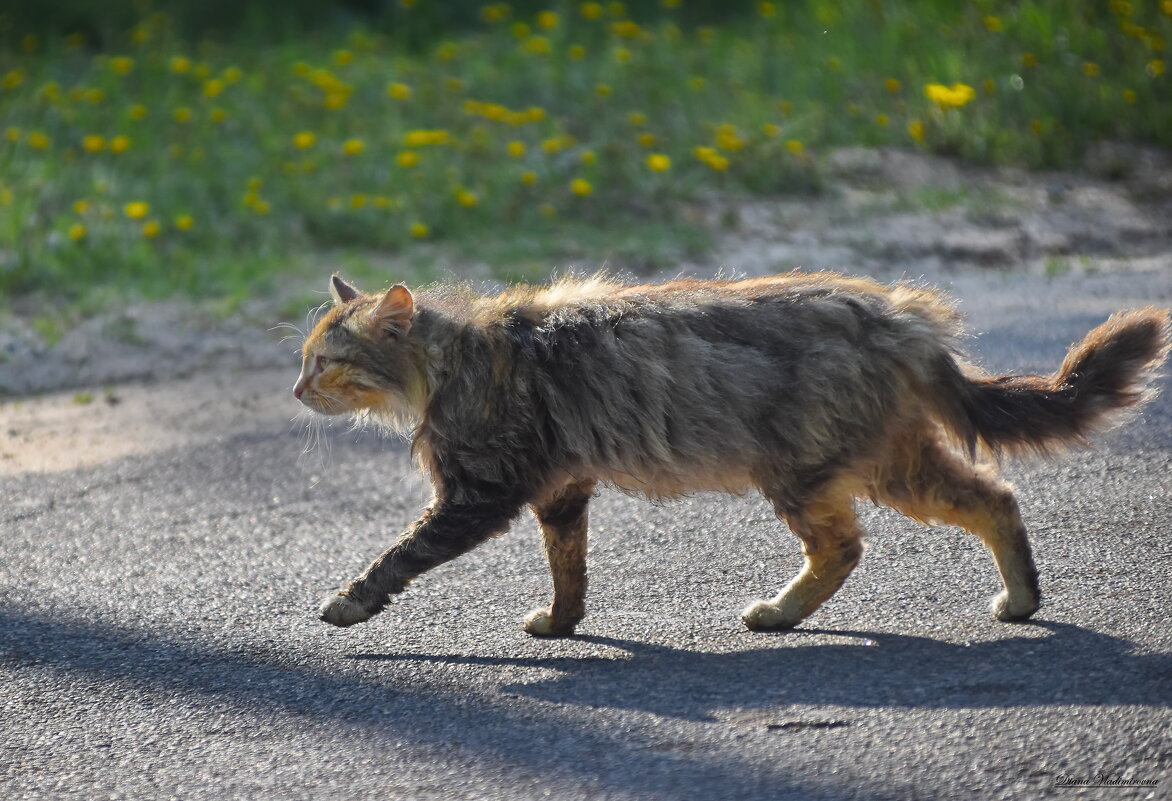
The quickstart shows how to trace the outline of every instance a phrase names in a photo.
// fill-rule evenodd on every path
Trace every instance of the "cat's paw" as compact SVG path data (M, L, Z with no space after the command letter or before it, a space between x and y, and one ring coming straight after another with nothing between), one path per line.
M319 609L319 616L322 621L338 627L345 627L366 621L372 617L375 613L366 609L361 603L349 596L341 593L325 598Z
M531 635L541 637L560 637L573 635L576 622L556 622L549 609L537 609L527 615L523 624L524 631Z
M1004 590L992 599L991 610L994 617L998 620L1005 622L1020 621L1029 618L1040 606L1039 600L1034 596L1030 595L1020 596L1018 598L1010 599L1008 592Z
M791 628L801 621L801 618L797 618L771 601L756 601L743 611L741 617L743 623L749 630L775 630Z

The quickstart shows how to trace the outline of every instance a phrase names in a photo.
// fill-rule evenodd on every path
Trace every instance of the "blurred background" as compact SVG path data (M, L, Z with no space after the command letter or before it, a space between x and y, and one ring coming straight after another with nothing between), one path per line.
M1172 145L1172 91L1165 64L1172 31L1172 0L1030 0L796 0L732 4L706 0L646 0L642 2L430 2L426 0L108 2L7 3L0 15L0 304L12 310L51 296L62 321L128 298L197 297L237 301L312 277L316 289L327 264L374 283L433 281L445 266L476 263L481 279L542 280L558 267L576 262L649 272L703 259L723 221L708 213L713 198L818 198L836 191L831 156L850 149L893 149L969 165L1044 170L1079 169L1089 151L1106 141L1162 147ZM1105 171L1133 169L1126 150ZM952 200L938 195L916 201L938 205ZM289 314L306 299L291 298Z

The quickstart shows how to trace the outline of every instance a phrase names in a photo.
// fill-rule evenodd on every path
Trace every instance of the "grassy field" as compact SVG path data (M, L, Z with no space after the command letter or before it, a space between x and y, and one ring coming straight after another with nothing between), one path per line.
M421 253L413 280L425 280L436 250L489 262L503 277L522 278L575 259L597 262L628 251L653 261L704 248L705 235L679 219L688 199L709 190L756 193L819 191L819 154L841 145L894 145L952 155L973 161L1043 167L1072 165L1087 145L1102 138L1172 144L1172 79L1166 73L1166 42L1172 38L1172 2L836 0L755 3L717 25L696 25L685 0L667 0L633 18L623 3L551 2L549 9L523 12L505 3L474 6L444 35L422 2L403 1L380 23L297 36L184 37L165 13L150 13L100 47L83 32L27 33L0 19L0 300L48 291L73 303L100 303L112 293L234 295L262 289L273 277L323 260L360 265L387 253Z

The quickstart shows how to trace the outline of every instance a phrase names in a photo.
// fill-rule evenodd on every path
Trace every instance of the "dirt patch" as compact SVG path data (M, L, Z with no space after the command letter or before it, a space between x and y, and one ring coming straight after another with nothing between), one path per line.
M1084 174L1043 174L971 168L923 155L891 150L841 150L824 159L832 190L818 197L768 199L710 196L690 209L696 223L718 231L718 245L705 261L681 265L672 273L761 275L801 268L872 274L882 279L913 278L947 284L960 277L1005 271L1039 277L1122 272L1168 277L1164 298L1172 291L1172 156L1158 151L1104 145L1091 154ZM285 342L280 310L291 295L257 299L227 316L191 303L137 303L97 316L55 337L39 333L34 319L15 316L0 319L0 475L69 468L288 421L299 413L287 390L296 377L296 342ZM289 289L303 295L308 286Z

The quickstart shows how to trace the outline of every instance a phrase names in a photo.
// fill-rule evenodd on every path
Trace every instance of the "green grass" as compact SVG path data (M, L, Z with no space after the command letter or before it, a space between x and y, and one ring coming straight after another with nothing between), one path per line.
M508 279L536 278L576 260L594 266L608 259L656 268L703 250L706 238L682 217L688 200L703 192L809 192L821 189L820 155L831 147L896 145L987 163L1069 167L1089 143L1105 138L1172 144L1172 90L1165 69L1165 45L1172 37L1172 0L1153 2L814 0L758 4L717 26L692 26L686 0L678 8L658 7L633 21L620 4L552 2L544 15L495 4L443 20L403 3L381 25L266 40L258 35L184 38L166 14L151 14L98 49L83 33L29 34L10 29L0 63L0 299L47 292L76 304L100 304L127 291L150 296L178 293L234 298L273 286L274 277L342 260L376 281L389 253L425 281L443 274L445 260L479 260ZM948 206L951 197L922 198Z

